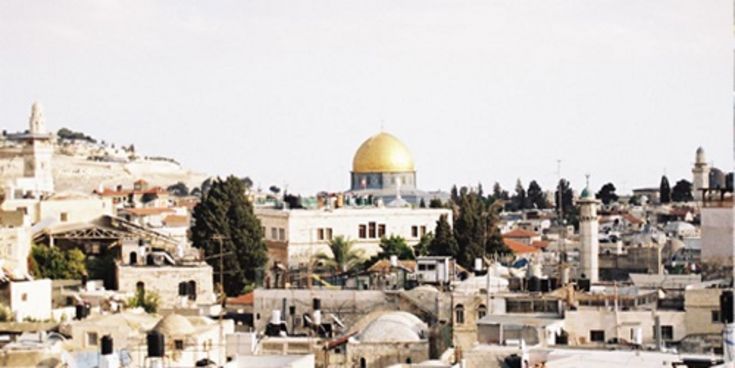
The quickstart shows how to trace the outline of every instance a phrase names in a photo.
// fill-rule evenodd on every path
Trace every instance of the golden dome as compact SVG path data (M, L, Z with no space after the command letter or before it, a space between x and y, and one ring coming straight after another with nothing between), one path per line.
M415 171L414 161L411 154L405 145L393 135L382 132L367 139L358 149L353 160L353 172L358 173L374 173L411 172Z

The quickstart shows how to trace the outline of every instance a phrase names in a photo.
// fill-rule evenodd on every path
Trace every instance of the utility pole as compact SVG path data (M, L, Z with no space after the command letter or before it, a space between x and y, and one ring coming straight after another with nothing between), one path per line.
M217 241L219 247L218 249L218 253L206 257L207 260L217 258L219 263L218 271L219 277L219 283L221 290L220 310L218 319L219 323L220 357L220 364L224 364L225 359L224 354L226 347L226 343L224 340L223 321L223 317L226 301L226 296L224 284L224 258L227 254L232 256L233 252L223 252L223 241L230 239L219 234L212 235L212 240Z

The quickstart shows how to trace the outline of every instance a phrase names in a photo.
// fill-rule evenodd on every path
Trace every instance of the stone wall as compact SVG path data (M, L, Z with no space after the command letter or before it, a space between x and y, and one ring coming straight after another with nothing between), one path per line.
M161 303L159 307L166 309L181 306L178 295L179 283L192 281L196 282L196 291L197 297L194 303L186 306L207 305L215 303L216 299L213 289L213 271L211 266L204 264L193 266L137 266L117 265L117 283L119 291L133 294L136 290L137 283L142 282L146 291L156 292L160 297Z

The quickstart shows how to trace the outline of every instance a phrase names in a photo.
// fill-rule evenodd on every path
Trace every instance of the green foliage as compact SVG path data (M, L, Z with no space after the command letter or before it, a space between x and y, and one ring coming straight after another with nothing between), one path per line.
M659 190L660 200L661 203L670 203L671 201L671 190L668 178L664 175L661 179Z
M641 199L639 196L635 195L631 196L628 202L629 205L634 206L640 206L641 204Z
M413 251L404 238L396 235L392 235L389 237L383 237L379 243L381 250L376 257L379 259L384 259L389 258L394 255L398 257L401 260L410 260L415 259Z
M441 215L437 223L434 233L434 237L429 244L428 250L428 254L434 256L449 256L456 257L459 253L459 247L455 238L451 227L449 224L447 215Z
M29 262L34 266L32 270L36 278L65 279L80 279L86 273L85 256L80 250L74 249L64 252L58 248L39 245L33 245L31 252L31 257L33 260Z
M57 131L57 136L59 139L74 140L83 140L88 141L92 143L96 143L96 140L91 137L84 134L80 132L76 132L71 130L63 127Z
M456 257L459 264L467 268L471 268L475 258L498 254L506 254L508 251L501 238L497 225L500 208L500 202L494 203L486 200L477 194L461 190L459 208L454 224L454 236L458 245L459 251Z
M617 202L618 198L617 194L615 193L616 189L613 183L608 183L603 185L599 192L596 194L596 198L601 200L603 204L607 205L614 202Z
M527 196L524 188L519 177L516 184L515 193L511 199L512 209L513 211L522 210L528 208Z
M267 250L260 222L253 212L253 207L245 195L245 187L242 180L230 175L225 181L218 178L210 182L208 190L202 192L203 198L193 211L193 217L194 223L191 229L191 236L194 246L205 250L205 256L212 256L220 253L220 243L214 237L222 236L222 252L232 253L224 258L224 289L226 294L231 296L240 294L246 285L255 282L257 272L263 268L267 261ZM216 276L220 272L219 265L219 258L208 258Z
M424 199L425 198L421 198L419 204L419 208L426 208L426 203Z
M549 207L549 203L548 202L545 194L539 184L533 179L529 184L528 189L526 193L527 194L528 208L545 209Z
M329 242L329 247L332 253L332 256L321 253L316 256L317 261L322 268L337 273L345 273L350 271L359 265L363 260L363 252L354 248L354 242L341 236L337 236Z
M430 233L425 234L421 237L419 242L415 245L413 249L413 253L417 256L425 256L429 255L430 251L430 245L434 238L433 233L429 232Z
M146 313L156 313L158 309L160 302L160 297L156 293L148 291L148 293L142 289L138 289L133 297L129 298L126 305L130 308L135 308L140 307L144 309Z
M442 199L436 198L434 198L430 200L429 204L429 208L443 208L444 206L444 205L441 200Z
M12 311L9 306L3 305L5 304L0 303L0 322L9 322L13 320L13 315Z
M683 179L678 181L675 185L672 190L671 197L672 201L677 202L687 202L693 200L692 191L692 184L688 181Z
M104 286L109 290L114 289L116 285L115 260L115 254L109 250L99 255L87 257L86 264L87 271L90 279L103 280Z
M167 187L167 192L175 196L185 196L189 195L189 191L190 192L188 187L185 183L181 182L178 182L175 184Z
M555 193L555 207L557 211L563 209L564 216L563 220L568 224L573 224L576 228L578 225L578 217L574 214L578 212L573 202L573 192L570 184L567 180L562 178L560 180Z

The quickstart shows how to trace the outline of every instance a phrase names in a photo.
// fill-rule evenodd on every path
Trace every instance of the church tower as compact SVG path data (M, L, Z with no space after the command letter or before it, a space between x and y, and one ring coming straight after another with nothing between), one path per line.
M580 213L579 217L580 249L580 266L577 275L578 278L583 274L591 283L595 283L599 281L599 241L598 237L599 225L597 213L598 200L594 198L589 189L589 182L586 187L582 192L578 204Z
M24 137L25 144L22 150L23 160L24 160L23 175L25 183L32 182L29 188L23 188L31 190L37 194L42 193L51 193L54 191L52 166L53 147L51 143L51 135L46 131L45 122L41 106L37 102L32 105L32 110L29 119L29 131Z
M693 177L693 196L696 201L702 201L702 193L701 189L705 189L709 187L709 180L710 168L706 161L705 154L703 148L699 147L696 152L695 161L692 171Z

